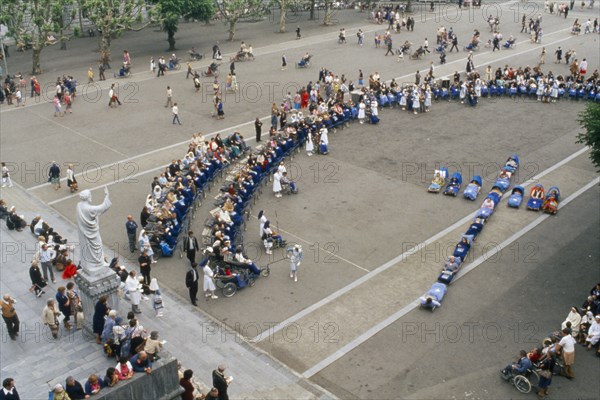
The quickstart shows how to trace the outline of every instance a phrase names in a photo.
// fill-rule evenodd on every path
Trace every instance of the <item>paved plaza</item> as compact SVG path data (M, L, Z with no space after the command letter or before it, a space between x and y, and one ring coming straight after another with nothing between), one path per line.
M155 319L148 303L142 305L141 323L149 330L159 330L168 351L209 387L211 372L222 361L236 378L230 389L231 398L266 399L388 399L529 398L501 379L498 372L522 349L529 350L558 328L573 304L579 306L600 278L600 181L586 149L575 141L580 129L577 116L586 102L563 100L553 104L510 98L481 99L476 109L451 101L434 101L430 113L415 115L396 108L381 110L379 125L353 123L330 134L330 154L309 156L302 150L285 164L301 190L298 195L275 198L268 182L253 206L244 234L244 247L259 266L271 265L271 275L232 297L190 305L184 280L190 262L184 257L161 258L151 271L165 293L166 315ZM286 34L275 33L277 15L257 23L240 23L237 38L253 45L256 61L235 64L241 91L224 95L225 120L211 118L212 78L202 78L203 88L198 94L183 68L158 78L148 70L150 57L166 56L166 34L152 28L126 33L112 43L115 71L122 50L128 49L133 59L132 77L85 85L87 67L97 68L96 42L89 37L71 41L66 52L53 47L42 52L43 75L39 77L47 94L21 108L0 105L0 159L10 166L15 187L1 189L0 197L30 219L39 214L73 243L77 240L75 208L79 198L64 187L56 192L46 181L50 163L74 164L81 189L90 189L97 203L107 185L113 205L102 219L102 236L108 252L137 270L137 254L130 254L124 224L129 213L137 220L153 179L169 162L184 157L192 134L200 132L207 137L239 131L254 147L254 118L264 120L263 135L268 131L271 105L317 77L320 66L357 82L359 68L367 76L377 71L383 79L412 83L417 69L424 76L434 60L436 78L464 72L468 54L462 48L477 28L485 41L491 36L483 15L493 8L464 9L458 17L453 6L439 5L434 13L417 10L415 31L393 34L394 46L408 39L418 46L427 37L433 49L438 26L452 27L459 39L460 53L450 53L444 66L434 52L417 61L384 56L386 49L373 46L373 37L387 28L367 21L367 14L349 10L335 12L336 24L328 28L308 20L307 14L291 15ZM18 299L17 310L25 329L17 342L10 341L2 325L1 377L13 376L23 399L44 399L50 386L73 374L82 382L90 372L102 372L111 365L96 344L75 333L51 341L39 326L44 301L29 293L28 270L36 241L29 231L8 231L2 222L0 289ZM475 201L426 193L436 167L442 164L462 173L464 181L477 174L484 178L482 193L488 192L509 155L517 153L522 163L512 180L529 191L534 182L561 188L562 207L556 216L505 207L506 197L475 244L458 280L452 283L441 308L432 313L418 309L418 299L436 279L444 261L468 226L484 195ZM517 48L493 52L487 47L474 54L475 68L537 65L543 46L548 52L543 70L568 75L567 64L554 64L554 52L559 45L588 60L590 72L600 67L599 34L570 35L572 21L598 17L597 9L574 9L567 19L543 12L543 2L511 2L494 3L494 10L502 12L501 33L517 37ZM555 377L549 398L598 398L600 360L577 346L574 381ZM192 45L210 57L210 48L219 39L226 60L241 44L226 42L226 28L221 24L185 23L177 34L177 53L181 58ZM283 252L263 253L256 216L261 209L288 241L301 244L305 254L297 283L292 282ZM72 114L53 118L52 98L55 76L72 75L80 82ZM543 43L530 44L529 35L519 33L521 15L543 16ZM219 182L195 212L191 228L200 236L218 191ZM30 70L30 53L13 52L8 60L11 73ZM180 110L181 126L171 124L171 110L164 107L168 85ZM109 86L116 83L123 106L107 108ZM295 69L292 65L307 52L314 56L311 69ZM337 31L345 26L349 43L337 44ZM358 27L366 33L365 46L355 44ZM207 68L209 59L191 63L198 72ZM302 26L303 39L295 40L295 25ZM46 290L49 295L64 282L60 279ZM281 55L286 54L289 67L281 71ZM229 63L220 65L223 86Z

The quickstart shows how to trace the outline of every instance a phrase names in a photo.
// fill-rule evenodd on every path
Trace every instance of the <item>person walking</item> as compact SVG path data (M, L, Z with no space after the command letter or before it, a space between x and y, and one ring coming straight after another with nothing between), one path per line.
M423 45L423 49L428 53L430 53L429 48L428 50L429 46L429 43L427 38L425 38Z
M454 48L457 52L459 52L458 45L458 39L456 34L453 34L452 39L452 44L451 48L449 52L452 52Z
M394 55L392 48L392 40L390 36L386 41L387 43L387 50L385 54L386 57L389 54Z
M138 260L140 271L141 276L144 278L144 284L149 285L151 282L151 275L150 277L151 270L151 259L148 255L148 254L147 250L143 250Z
M92 67L89 67L88 71L87 72L88 80L88 84L90 84L94 82L94 72Z
M287 67L287 59L285 54L283 54L282 57L282 70L285 70Z
M172 94L172 90L169 85L167 87L166 93L167 99L165 107L166 108L170 106L173 107Z
M232 60L230 64L230 73L233 75L235 72L235 61Z
M191 300L192 305L197 306L197 302L198 282L199 277L197 269L197 264L193 263L190 268L186 274L185 282L189 292L190 302Z
M174 103L172 108L172 112L173 116L172 125L173 123L174 125L176 120L179 125L183 125L182 124L179 118L179 111L177 103Z
M78 190L78 183L75 177L74 168L73 164L68 164L67 173L67 187L69 187L71 193L72 193Z
M214 293L216 289L214 281L214 273L208 264L208 259L203 267L204 279L204 283L203 287L206 299L219 299Z
M105 77L105 73L106 67L103 65L105 64L100 63L98 68L99 70L99 81L103 81L107 79Z
M13 183L10 177L10 173L7 167L5 162L1 162L2 176L2 187L12 187Z
M53 283L56 283L52 264L52 260L56 257L56 253L54 249L50 248L45 242L39 252L39 262L41 262L44 279L47 283L49 275Z
M229 400L228 393L228 387L232 380L232 376L225 376L224 373L226 367L224 364L220 364L217 369L212 372L213 385L218 391L220 400Z
M134 220L131 214L127 216L127 221L125 225L126 227L126 231L128 238L130 252L133 253L137 250L136 246L137 232L138 225L137 224Z
M199 248L199 245L197 239L194 235L193 231L190 230L187 237L185 238L183 247L187 257L191 264L196 264L196 253Z
M55 117L59 116L63 117L65 115L62 111L62 107L60 98L56 94L53 99L53 103L55 111L54 114ZM10 94L8 97L7 95L8 105L12 104Z
M560 64L562 61L562 57L563 51L560 46L559 46L557 50L555 52L556 59L555 62L556 64Z
M3 386L1 390L0 391L0 400L20 400L20 397L16 388L15 389L14 379L12 378L6 378L3 382Z
M213 44L212 51L213 51L212 58L215 59L217 58L217 54L220 53L219 43L218 40L214 46Z
M54 299L48 299L45 307L42 312L42 321L44 325L48 326L54 339L58 339L58 328L59 330L58 321L58 316L60 313L56 308Z
M543 47L540 56L540 61L539 63L540 65L545 64L546 51L545 47Z
M262 128L263 123L260 121L259 117L256 117L255 122L256 140L257 142L261 142L261 138Z
M297 269L301 264L303 257L302 247L300 245L296 245L287 249L287 255L290 260L290 276L296 283L298 280L297 273Z
M38 298L46 292L42 290L46 285L46 284L42 276L41 270L39 268L38 261L33 260L30 267L29 272L30 278L32 285L33 292Z
M297 25L296 32L296 40L301 39L301 28L298 26Z
M110 107L114 107L114 104L117 103L120 107L121 103L115 89L115 84L113 83L110 88L109 91L109 102L108 106Z
M16 340L16 335L17 337L19 333L20 323L14 304L17 302L9 294L5 294L0 304L2 309L2 316L5 323L7 327L7 332L9 336L12 340Z
M492 40L493 46L493 52L497 49L499 52L500 50L499 46L500 40L498 35L494 35L493 42Z

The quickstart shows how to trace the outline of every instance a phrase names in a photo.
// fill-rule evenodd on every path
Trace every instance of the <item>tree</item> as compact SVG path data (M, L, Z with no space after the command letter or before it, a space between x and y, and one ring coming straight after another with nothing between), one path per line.
M323 23L325 25L332 25L331 16L332 16L331 1L333 0L324 0L325 12Z
M15 40L18 48L26 48L31 46L32 52L32 74L37 75L42 73L40 57L43 48L69 39L62 36L62 32L67 28L73 18L64 16L68 7L72 4L72 0L3 0L0 4L0 23L6 26L8 31L7 35ZM53 34L61 32L61 38L52 40Z
M229 41L234 41L236 25L241 18L260 14L262 4L262 0L217 0L216 4L219 11L226 24L229 24Z
M577 143L583 143L591 148L590 158L593 164L598 168L598 172L600 172L600 104L591 102L588 102L584 111L580 112L578 121L585 130L585 132L579 133L577 137Z
M150 19L144 20L145 3L144 0L83 0L84 8L89 20L94 24L101 34L100 39L100 45L101 57L103 62L108 62L110 55L111 40L117 37L127 30L141 30L151 23ZM141 25L136 27L137 24Z
M278 5L280 10L279 32L281 33L285 33L286 31L286 19L287 11L290 7L290 5L294 3L294 0L272 0L273 3Z
M175 33L177 33L179 21L181 17L187 18L191 18L207 22L213 17L215 11L213 0L158 0L154 13L156 17L160 20L163 29L168 35L169 51L175 50Z

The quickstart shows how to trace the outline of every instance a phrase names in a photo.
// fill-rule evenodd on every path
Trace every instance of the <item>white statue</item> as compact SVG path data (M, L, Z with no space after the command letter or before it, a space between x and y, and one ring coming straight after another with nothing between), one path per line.
M99 205L91 205L92 196L89 190L82 191L79 196L80 200L77 206L77 222L79 230L79 242L81 250L81 265L84 270L91 274L95 274L107 265L104 259L103 247L99 229L99 216L109 209L112 203L110 202L108 188L104 187L105 197L103 203Z

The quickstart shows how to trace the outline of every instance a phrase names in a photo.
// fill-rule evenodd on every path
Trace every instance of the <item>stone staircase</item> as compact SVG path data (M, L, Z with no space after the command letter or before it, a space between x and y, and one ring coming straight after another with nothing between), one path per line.
M335 397L331 397L325 394L315 394L302 386L302 382L298 382L294 384L277 386L268 389L258 390L252 392L230 395L231 400L303 400L332 399Z

